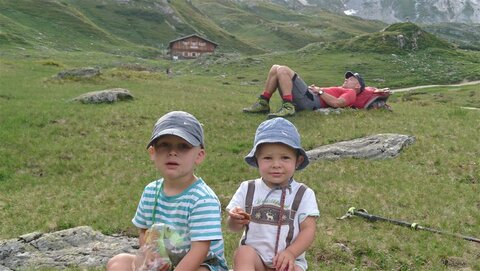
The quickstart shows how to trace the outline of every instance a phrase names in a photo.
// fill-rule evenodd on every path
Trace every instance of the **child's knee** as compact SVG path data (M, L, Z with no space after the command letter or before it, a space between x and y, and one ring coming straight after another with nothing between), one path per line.
M135 256L131 254L122 253L114 256L108 262L106 268L107 271L122 271L133 270L132 266L134 261Z
M246 245L242 245L238 247L235 252L234 255L235 260L239 260L243 261L247 260L250 261L254 261L254 260L259 258L259 256L256 251L256 250L251 247L251 246Z

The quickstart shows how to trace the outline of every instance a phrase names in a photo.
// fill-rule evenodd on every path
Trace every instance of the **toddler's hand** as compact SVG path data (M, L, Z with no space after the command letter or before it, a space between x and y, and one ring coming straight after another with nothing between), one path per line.
M238 207L234 207L234 208L230 210L228 214L232 220L239 224L245 225L249 223L251 218L249 214L245 212L242 208Z
M170 267L170 264L166 263L164 265L160 267L157 271L168 271Z
M273 260L273 264L276 270L285 271L294 271L295 263L295 258L293 254L289 251L285 250L280 252L275 256Z

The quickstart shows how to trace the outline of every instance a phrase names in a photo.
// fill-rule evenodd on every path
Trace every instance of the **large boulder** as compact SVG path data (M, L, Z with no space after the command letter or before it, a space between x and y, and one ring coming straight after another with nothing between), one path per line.
M378 159L383 159L396 157L403 148L414 143L415 141L415 137L406 135L396 134L378 134L346 141L343 141L332 144L321 146L306 152L308 157L311 161L320 160L332 160L344 158Z
M72 100L87 104L111 103L119 101L131 100L135 97L126 89L120 88L115 88L111 89L90 92L80 95Z
M134 253L138 247L138 239L122 236L107 236L87 226L78 227L51 233L42 233L36 232L20 236L19 238L7 240L0 240L0 271L6 271L22 269L33 269L44 268L61 270L69 267L92 268L100 268L104 267L110 258L115 255L123 252Z

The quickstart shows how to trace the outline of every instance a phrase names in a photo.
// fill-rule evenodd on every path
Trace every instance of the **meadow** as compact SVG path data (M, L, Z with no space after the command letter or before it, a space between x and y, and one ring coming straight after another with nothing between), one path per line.
M196 172L216 191L224 208L241 181L258 177L255 169L248 167L242 158L250 151L256 126L265 119L265 115L246 115L241 112L243 107L252 103L260 92L269 67L274 63L287 64L295 68L309 82L327 86L341 84L343 72L349 69L362 72L368 85L396 88L435 83L448 83L478 79L480 72L476 53L465 52L460 55L444 54L436 50L400 55L362 54L328 51L314 53L308 48L291 53L243 57L236 55L213 56L195 61L181 61L173 63L168 60L89 52L64 52L10 49L1 52L0 63L0 239L7 239L35 231L54 231L86 224L106 234L120 233L136 237L137 231L130 222L145 184L159 177L148 157L145 147L157 118L170 110L183 110L193 113L203 124L205 129L207 158ZM307 150L323 145L379 133L396 133L414 136L417 140L394 159L380 160L342 159L334 161L317 161L294 176L315 190L321 213L315 243L306 254L312 270L480 270L480 244L448 236L413 230L381 222L371 223L359 218L336 220L351 207L364 208L371 213L412 222L445 231L480 237L480 145L478 141L480 126L480 111L462 107L480 107L480 85L462 87L440 87L393 94L389 101L394 111L350 111L337 115L323 115L313 112L301 112L290 119L301 133L303 146ZM112 104L88 105L71 102L73 98L83 93L116 87L127 88L135 97L134 101ZM102 74L99 78L79 80L56 80L51 77L63 70L87 66L101 66ZM226 231L224 236L229 265L240 235ZM166 66L172 68L175 76L168 78L165 73ZM274 97L273 107L279 106L279 99Z

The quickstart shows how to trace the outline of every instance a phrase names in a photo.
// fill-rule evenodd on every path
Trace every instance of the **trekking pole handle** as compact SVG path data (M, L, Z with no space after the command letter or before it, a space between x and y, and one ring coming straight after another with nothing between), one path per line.
M461 234L451 233L431 228L422 226L417 223L411 223L399 220L391 219L378 216L369 214L365 209L356 209L355 207L351 207L347 212L341 219L353 216L358 216L369 220L370 221L374 222L378 220L383 221L390 222L397 225L404 226L408 227L415 230L422 230L431 232L439 234L444 234L461 238L465 240L480 243L480 239L474 237L462 235Z

